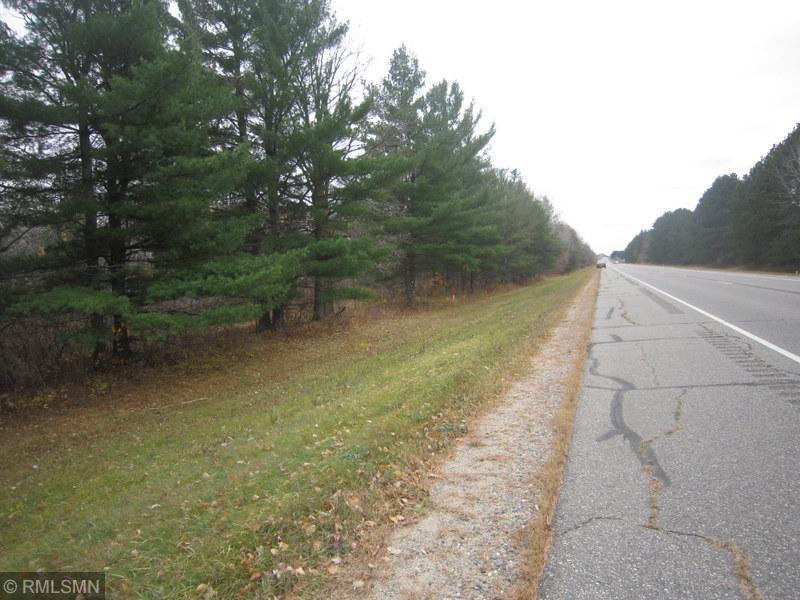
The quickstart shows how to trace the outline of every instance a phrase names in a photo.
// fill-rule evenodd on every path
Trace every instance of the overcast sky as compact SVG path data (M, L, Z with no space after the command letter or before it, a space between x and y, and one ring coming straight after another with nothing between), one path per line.
M743 174L800 121L800 1L599 2L420 0L331 0L338 17L351 23L351 40L368 60L367 77L375 82L385 74L392 49L403 43L417 56L431 83L442 78L457 80L483 111L487 126L493 121L498 129L490 150L496 166L518 169L537 195L548 195L560 213L599 253L624 248L636 232L649 227L662 212L681 207L692 208L717 175L732 172Z

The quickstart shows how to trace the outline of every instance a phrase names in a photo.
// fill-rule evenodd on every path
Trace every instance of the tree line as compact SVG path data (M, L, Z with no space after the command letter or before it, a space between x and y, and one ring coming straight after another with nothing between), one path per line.
M26 25L22 35L3 24L0 39L0 318L5 324L28 317L49 320L99 356L130 354L132 337L151 339L211 326L254 321L260 330L281 328L288 305L303 293L310 298L310 317L321 320L332 312L335 300L373 297L376 289L396 289L407 304L415 304L419 282L436 276L449 288L467 289L498 282L521 282L556 268L571 269L591 263L592 252L569 226L559 222L547 198L536 198L517 173L493 167L486 154L495 128L481 126L481 116L456 82L444 80L428 85L418 61L403 46L394 52L386 76L376 84L362 84L360 65L346 44L347 29L324 0L181 0L176 5L155 0L2 0Z
M666 212L655 221L651 229L641 232L630 241L623 254L626 261L689 265L744 266L788 270L800 269L800 124L783 141L776 145L742 179L734 173L719 176L700 198L695 210L682 209Z

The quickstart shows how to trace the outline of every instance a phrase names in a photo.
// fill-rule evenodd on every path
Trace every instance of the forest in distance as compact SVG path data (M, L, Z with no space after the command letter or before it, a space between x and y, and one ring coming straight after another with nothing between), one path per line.
M794 271L800 269L800 124L785 139L775 146L743 178L734 173L719 176L703 194L694 210L682 208L665 213L656 220L651 228L636 235L624 250L613 252L612 258L635 262L682 265L736 266Z
M0 389L46 380L48 370L71 351L97 361L132 354L136 345L215 326L252 322L261 330L282 328L289 305L302 303L309 319L321 320L333 312L335 301L393 296L413 306L421 287L465 291L501 283L521 283L549 272L566 272L593 263L595 255L572 228L559 220L549 199L535 196L517 172L492 166L487 149L494 133L455 81L426 82L425 72L406 47L395 49L386 76L378 83L364 83L358 59L347 47L347 24L338 21L325 0L180 0L175 11L166 2L126 0L2 1L25 25L21 33L4 22L0 31L0 373Z

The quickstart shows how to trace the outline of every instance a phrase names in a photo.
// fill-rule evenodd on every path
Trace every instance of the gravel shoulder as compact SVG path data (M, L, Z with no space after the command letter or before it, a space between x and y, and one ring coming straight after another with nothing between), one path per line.
M501 598L526 587L523 572L530 548L526 528L550 503L542 495L537 476L551 457L556 435L554 417L572 392L569 385L583 365L588 332L593 318L598 278L594 277L578 295L560 323L531 362L529 373L515 383L503 399L489 412L472 424L470 433L455 447L451 455L432 476L436 482L430 489L430 509L418 522L398 526L385 549L380 573L369 591L370 597L382 600L436 598Z

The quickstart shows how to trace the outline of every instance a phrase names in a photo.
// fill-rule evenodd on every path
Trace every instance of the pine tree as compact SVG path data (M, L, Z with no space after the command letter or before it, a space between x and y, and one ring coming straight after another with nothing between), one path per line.
M369 98L357 104L353 99L358 78L358 68L342 44L347 29L330 17L319 39L319 46L310 59L302 77L296 81L296 94L300 124L293 141L297 149L298 199L307 210L305 226L310 238L304 243L309 253L303 269L314 281L313 319L320 320L332 312L334 298L364 297L366 290L340 287L339 281L356 277L373 265L377 250L366 237L353 237L353 226L367 216L366 203L370 189L369 174L371 162L362 150L360 140L370 106Z
M247 227L242 221L215 222L211 209L219 194L231 183L221 174L235 170L231 157L212 154L206 135L209 118L223 110L224 98L190 52L170 45L170 16L159 3L117 2L88 2L41 3L24 0L8 3L25 19L28 30L24 39L8 38L8 73L0 116L9 127L1 142L10 167L4 172L11 196L28 199L39 207L29 222L57 230L58 238L46 251L61 263L48 277L35 279L40 291L34 300L15 304L14 310L47 313L72 312L91 318L87 337L95 342L95 360L110 335L116 354L129 353L128 325L147 296L146 288L153 277L183 267L237 246ZM114 326L107 330L108 317Z
M398 246L409 237L404 226L408 221L417 174L417 149L422 131L422 111L425 104L424 90L425 72L420 69L417 59L410 55L405 47L401 46L392 53L388 73L380 85L371 88L371 96L375 103L374 113L375 117L368 130L366 148L369 155L378 159L387 190L383 198L385 229L393 245ZM406 305L412 305L415 301L417 272L416 257L412 244L406 244L406 248L398 247L395 259L402 274Z
M693 262L700 264L731 264L736 252L736 246L733 237L733 210L741 183L736 173L731 173L717 178L700 199L694 211L695 220L699 228L697 239L693 241Z
M558 256L563 249L554 229L555 221L552 207L547 199L537 199L524 183L517 172L498 171L493 174L491 182L492 206L491 216L497 220L502 242L487 269L502 280L508 282L520 283L528 279L539 276L553 267ZM566 244L571 245L574 240L568 239Z
M369 150L385 158L397 174L386 223L387 230L395 236L395 244L399 251L407 304L413 304L416 296L416 280L420 271L456 272L467 277L477 272L481 257L497 239L496 233L481 220L485 203L482 188L483 174L488 164L481 153L494 135L493 128L482 134L476 132L480 117L471 106L464 108L464 97L458 85L442 81L421 96L424 77L416 62L403 47L393 53L388 76L377 91L378 121L373 127Z
M223 76L237 101L234 111L219 122L220 132L228 147L241 146L247 149L248 165L239 184L240 195L229 199L231 205L259 218L259 229L248 240L247 251L264 259L251 263L265 265L265 273L289 273L285 268L273 269L273 265L294 265L293 284L304 274L314 276L317 282L334 277L329 259L339 256L346 246L341 240L312 248L311 241L325 239L333 228L322 224L333 220L343 202L342 181L351 175L352 167L346 163L348 132L365 116L367 106L352 106L349 96L353 80L342 83L340 46L347 29L334 21L326 1L187 0L180 5L188 27L196 30L209 65ZM259 329L281 327L283 307L271 302L259 321ZM315 301L315 317L323 316L321 292ZM294 293L294 284L283 299L288 300ZM355 272L352 264L340 274ZM233 281L231 291L239 287ZM363 256L354 262L363 263Z

